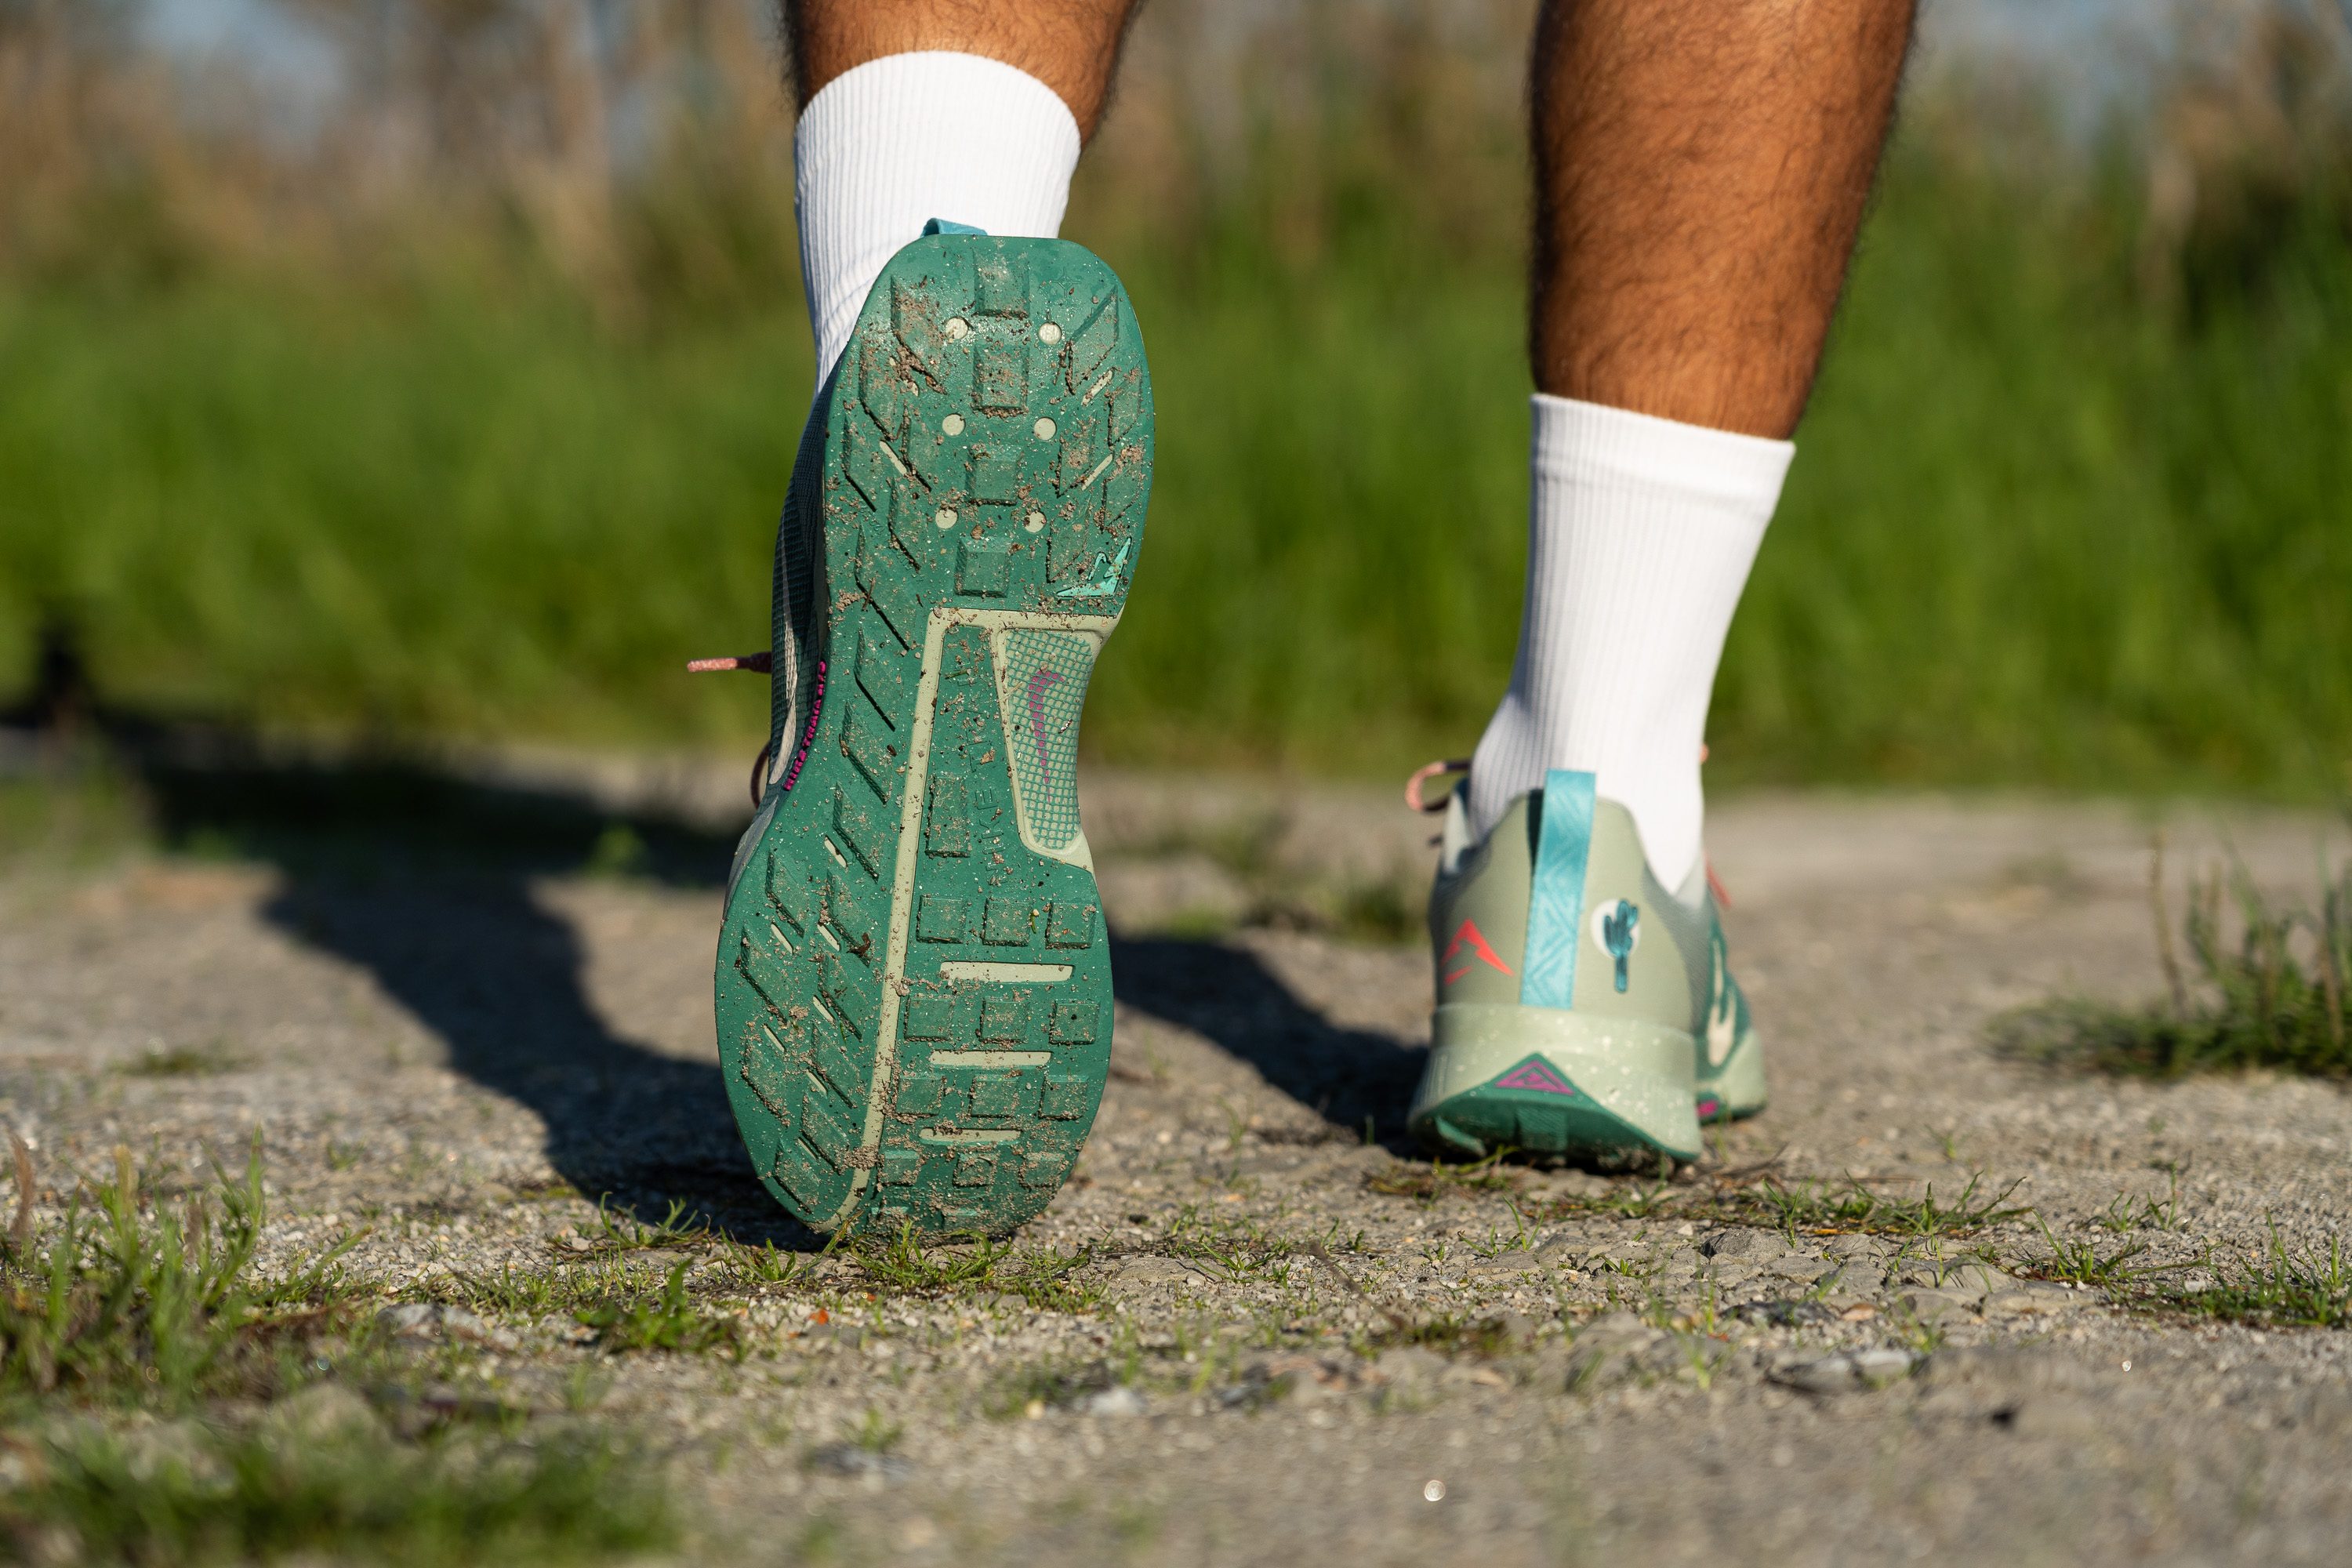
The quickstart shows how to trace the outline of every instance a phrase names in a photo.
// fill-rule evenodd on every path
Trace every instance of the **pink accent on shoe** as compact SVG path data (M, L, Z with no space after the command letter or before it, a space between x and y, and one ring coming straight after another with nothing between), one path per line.
M1732 902L1724 885L1710 863L1705 865L1707 883L1718 905L1727 910L1732 907Z
M1466 949L1473 958L1483 962L1507 976L1517 978L1514 971L1500 960L1472 920L1465 918L1440 958L1441 965L1450 963ZM1469 973L1471 965L1465 963L1462 968L1444 976L1444 983L1450 985Z
M772 653L761 652L751 655L688 660L687 668L689 673L726 672L740 670L760 673L772 673Z
M1443 811L1450 796L1432 802L1424 802L1422 793L1422 785L1432 778L1453 773L1466 773L1470 765L1468 760L1447 760L1430 763L1418 770L1409 778L1404 790L1404 797L1409 808L1418 813L1432 814Z
M1045 734L1045 695L1050 687L1062 681L1065 678L1054 669L1042 668L1032 673L1026 684L1026 697L1033 740L1042 780L1051 781L1047 742Z
M825 683L826 663L819 659L814 666L814 682L810 712L803 732L786 774L779 786L787 794L796 782L815 739L822 714Z
M1511 1073L1496 1081L1496 1087L1570 1097L1578 1092L1567 1080L1541 1060L1530 1059Z

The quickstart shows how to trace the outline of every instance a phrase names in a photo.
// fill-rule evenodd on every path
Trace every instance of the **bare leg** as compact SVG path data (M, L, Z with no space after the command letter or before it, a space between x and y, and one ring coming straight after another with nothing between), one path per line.
M1540 392L1745 434L1782 438L1794 429L1807 399L1874 176L1910 37L1913 0L1547 0L1538 24L1531 72L1538 194L1530 343L1535 380Z
M793 62L795 88L803 106L835 78L856 67L891 54L942 49L978 55L1011 65L1043 81L1067 104L1084 136L1093 136L1107 100L1134 0L785 0L785 26Z

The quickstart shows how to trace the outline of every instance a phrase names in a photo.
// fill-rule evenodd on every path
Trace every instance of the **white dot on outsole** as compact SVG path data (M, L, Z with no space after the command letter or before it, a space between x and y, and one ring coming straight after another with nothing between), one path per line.
M946 337L951 342L960 341L970 333L970 324L961 317L954 317L945 322L943 330Z
M1034 425L1034 433L1039 440L1049 440L1054 437L1056 428L1055 421L1049 417L1041 417Z
M1062 332L1058 325L1049 321L1040 327L1038 336L1041 342L1049 344L1056 343L1061 340Z
M1043 530L1045 521L1042 512L1033 510L1027 514L1024 523L1025 531L1033 534Z
M941 531L951 530L958 521L956 512L950 509L940 509L935 515L935 524Z
M957 414L950 414L941 421L941 428L944 434L950 437L961 435L965 427L965 423L961 416Z

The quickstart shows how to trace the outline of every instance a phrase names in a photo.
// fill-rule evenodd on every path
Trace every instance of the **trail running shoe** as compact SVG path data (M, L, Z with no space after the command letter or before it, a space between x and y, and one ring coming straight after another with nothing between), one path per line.
M1153 409L1142 344L1125 290L1102 261L1074 243L1004 238L939 223L895 255L868 296L845 358L811 412L778 537L772 660L709 661L772 673L772 741L753 775L759 810L735 854L717 962L716 1003L723 1079L761 1181L791 1212L818 1229L1003 1234L1041 1211L1068 1174L1098 1107L1112 1041L1108 939L1076 795L1074 766L1081 707L1095 658L1120 616L1141 541L1153 447Z
M1503 1146L1548 1154L1658 1152L1685 1161L1700 1153L1699 1122L1753 1112L1764 1105L1762 1055L1744 999L1730 975L1711 879L1700 870L1687 888L1670 894L1650 873L1635 825L1622 805L1596 798L1592 773L1555 769L1542 788L1515 801L1483 843L1471 844L1460 789L1449 800L1429 919L1436 963L1433 1052L1410 1112L1410 1129L1431 1146L1477 1157ZM1420 784L1439 766L1416 775L1407 799L1421 807Z

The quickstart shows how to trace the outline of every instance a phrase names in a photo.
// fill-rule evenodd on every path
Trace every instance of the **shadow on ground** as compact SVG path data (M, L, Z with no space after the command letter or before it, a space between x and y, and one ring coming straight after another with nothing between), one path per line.
M67 756L133 774L161 839L173 847L271 864L283 879L265 914L304 943L360 965L447 1047L454 1069L538 1114L546 1128L546 1158L560 1178L636 1217L659 1220L674 1204L742 1237L804 1247L815 1238L781 1214L744 1160L716 1063L672 1058L615 1032L590 1003L583 974L587 956L571 923L540 905L533 885L544 877L606 874L702 890L723 886L733 837L666 814L604 810L583 794L475 780L400 755L288 761L234 727L167 724L95 702L69 663L60 662L31 705L0 715L1 759ZM1397 1128L1421 1058L1387 1037L1335 1027L1291 992L1251 952L1212 942L1151 939L1117 942L1113 955L1122 1000L1212 1040L1334 1125L1361 1134L1367 1118Z
M1153 937L1114 941L1112 955L1119 1000L1206 1038L1230 1055L1251 1065L1272 1085L1338 1128L1362 1137L1370 1124L1376 1138L1402 1138L1405 1112L1426 1056L1426 1047L1403 1045L1390 1035L1339 1026L1306 1004L1252 952L1213 942Z
M732 840L667 819L600 811L583 798L551 791L467 782L406 763L289 763L215 754L194 762L151 753L139 771L166 843L216 849L276 866L284 880L264 913L305 943L364 967L388 994L446 1044L451 1068L537 1114L546 1129L545 1157L561 1179L639 1219L662 1219L673 1204L743 1238L806 1246L815 1239L785 1218L756 1180L740 1147L716 1063L671 1058L614 1030L588 999L585 951L572 923L542 905L534 885L551 876L605 874L702 889L723 884Z

